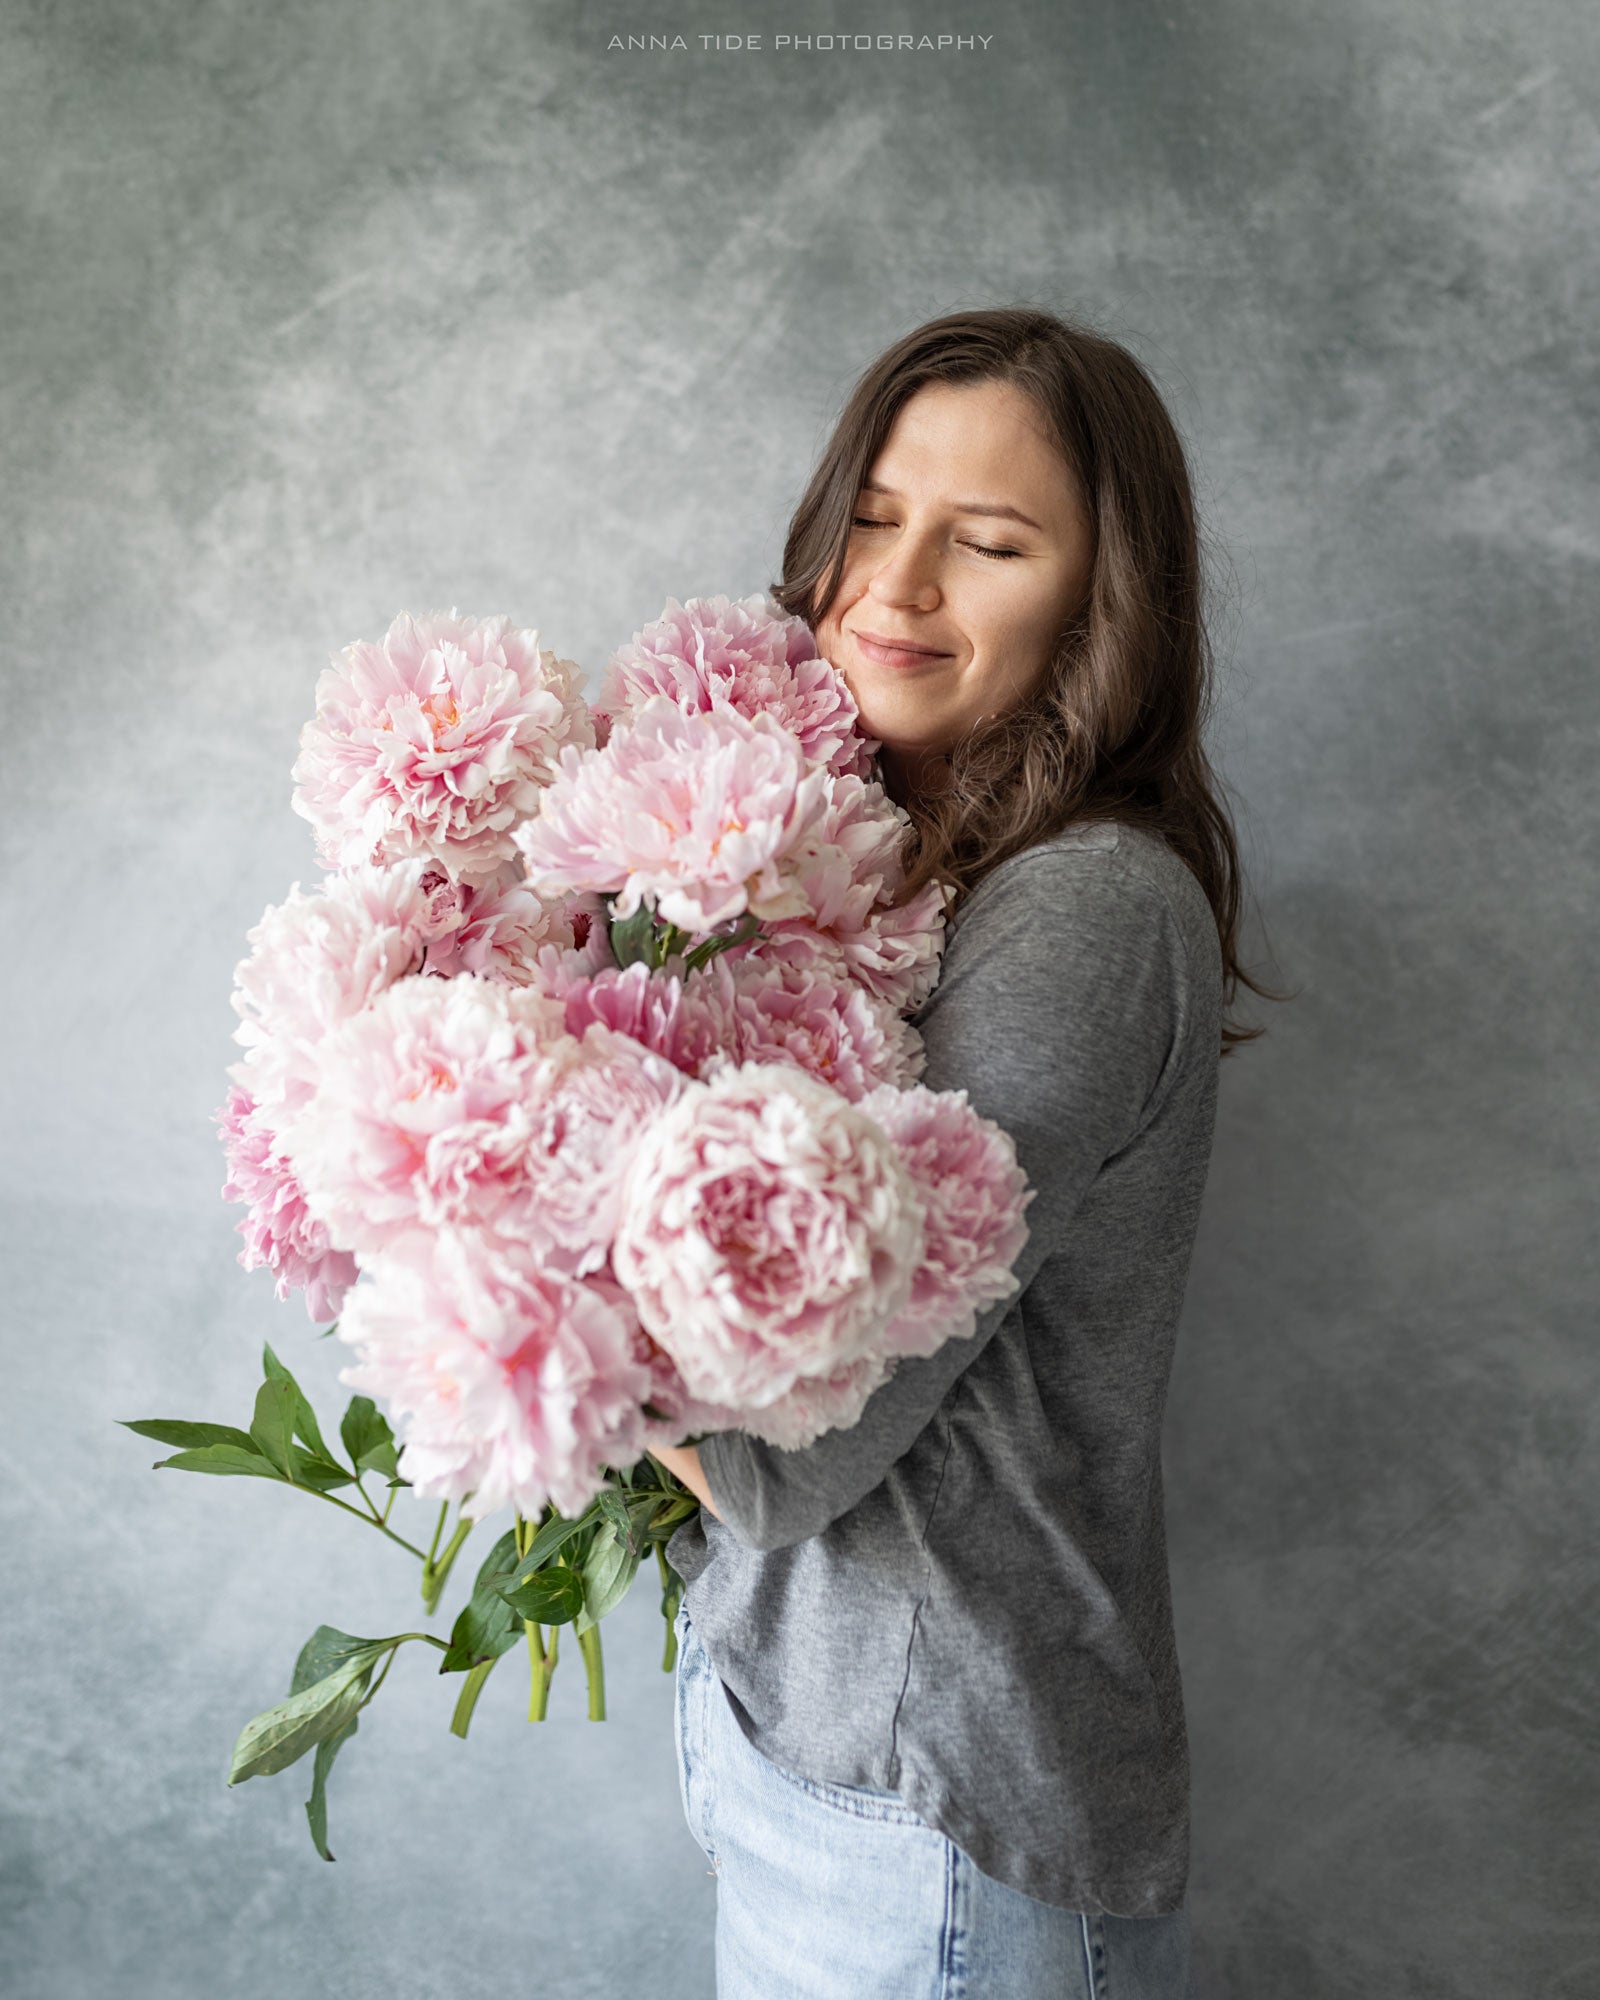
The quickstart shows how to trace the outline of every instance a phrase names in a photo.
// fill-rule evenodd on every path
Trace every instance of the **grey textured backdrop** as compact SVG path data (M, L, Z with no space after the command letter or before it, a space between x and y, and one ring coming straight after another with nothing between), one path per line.
M1256 0L673 9L481 0L7 5L0 30L3 298L7 1033L4 1763L7 1990L35 1996L709 1995L712 1886L680 1819L653 1605L644 1586L609 1629L614 1723L590 1729L569 1664L541 1732L521 1722L515 1674L491 1681L465 1746L427 1663L405 1656L334 1777L332 1868L306 1842L301 1772L224 1791L226 1751L317 1621L382 1632L412 1621L409 1559L292 1495L151 1474L152 1450L112 1420L154 1413L241 1417L267 1336L327 1404L340 1359L235 1262L210 1116L232 1048L226 991L247 925L314 866L286 773L326 653L407 606L505 610L592 668L671 594L758 589L774 575L788 512L849 381L888 338L951 306L1023 299L1086 314L1148 361L1190 439L1217 557L1225 685L1213 743L1236 797L1264 933L1299 996L1229 1065L1170 1414L1170 1520L1195 1769L1194 1909L1207 1991L1246 2000L1600 1993L1595 1630L1596 354L1597 40L1589 0ZM988 32L986 54L702 52L700 32ZM606 53L631 28L685 33L688 53Z

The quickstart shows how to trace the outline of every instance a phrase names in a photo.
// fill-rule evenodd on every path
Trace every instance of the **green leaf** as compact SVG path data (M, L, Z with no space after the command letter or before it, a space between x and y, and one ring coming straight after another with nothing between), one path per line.
M523 1567L540 1567L568 1543L588 1530L594 1517L590 1511L569 1518L555 1517L539 1529L523 1560Z
M514 1583L527 1564L527 1558L519 1557L516 1546L516 1532L513 1528L502 1535L481 1564L474 1585L474 1591L489 1588L498 1590L503 1586Z
M485 1587L495 1575L508 1574L519 1561L516 1544L516 1531L513 1527L505 1532L494 1544L479 1567L475 1581L475 1590Z
M370 1639L348 1634L327 1625L320 1625L305 1643L298 1654L291 1678L290 1695L298 1694L348 1663L371 1653L380 1653L395 1642L391 1639Z
M709 937L685 956L684 963L686 971L698 970L720 953L759 935L759 920L747 910L729 932Z
M635 1542L634 1530L627 1501L617 1489L608 1485L597 1495L597 1506L602 1519L608 1523L617 1537L625 1547L632 1548Z
M520 1617L494 1588L480 1587L458 1615L450 1634L450 1648L442 1657L439 1672L444 1673L467 1671L487 1660L497 1658L516 1644L522 1633Z
M682 1522L698 1510L699 1502L691 1496L674 1496L661 1505L662 1497L658 1490L656 1510L648 1522L645 1533L648 1541L654 1543L667 1541Z
M584 1589L580 1572L562 1565L533 1570L526 1557L510 1576L490 1584L519 1617L547 1624L567 1623L578 1617L584 1606Z
M361 1457L357 1469L362 1472L373 1471L385 1477L391 1485L409 1485L409 1481L402 1478L399 1473L397 1452L395 1443L391 1440L373 1446Z
M391 1427L370 1398L358 1395L352 1398L341 1421L341 1437L353 1465L360 1471L374 1470L392 1479L398 1478L397 1454Z
M336 1463L322 1438L314 1412L291 1372L281 1363L269 1344L263 1344L263 1366L267 1379L287 1381L293 1391L295 1400L294 1431L315 1457L327 1463Z
M619 967L625 968L635 962L654 963L654 910L642 902L635 915L623 920L611 920L609 924L609 939L614 959Z
M292 1445L291 1450L295 1468L296 1483L307 1486L318 1492L325 1492L354 1483L354 1475L342 1465L315 1456L298 1445Z
M293 1384L280 1377L265 1380L258 1391L249 1436L257 1450L291 1482L295 1480L292 1446L298 1393Z
M661 1602L661 1614L669 1626L675 1621L684 1593L684 1580L669 1563L667 1569L667 1579L663 1587Z
M599 1517L609 1524L629 1554L641 1555L648 1544L650 1519L661 1508L663 1497L659 1489L648 1488L626 1497L614 1488L607 1487L599 1494L596 1505Z
M155 1463L156 1470L164 1467L225 1476L253 1476L282 1480L283 1475L278 1468L254 1449L246 1450L227 1443L217 1443L178 1453Z
M135 1433L162 1443L183 1447L198 1448L213 1444L228 1444L252 1453L255 1448L248 1433L233 1426L175 1420L117 1420Z
M358 1729L358 1715L352 1715L346 1725L336 1734L318 1743L315 1750L312 1792L305 1805L311 1836L318 1852L328 1863L336 1859L327 1845L326 1818L326 1785L335 1757L343 1744Z
M595 1625L619 1603L634 1580L639 1564L639 1552L629 1549L618 1537L609 1523L596 1540L582 1567L583 1611L575 1620L575 1631L579 1636Z
M235 1745L227 1782L231 1785L258 1775L270 1775L287 1767L318 1744L340 1733L360 1708L374 1665L386 1647L381 1641L346 1659L339 1667L248 1722Z

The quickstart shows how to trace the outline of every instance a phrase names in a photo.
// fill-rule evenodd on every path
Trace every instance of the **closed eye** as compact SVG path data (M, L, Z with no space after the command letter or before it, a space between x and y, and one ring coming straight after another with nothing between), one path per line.
M962 545L970 548L981 555L991 559L1009 559L1019 557L1023 552L1012 548L994 547L973 541L963 541ZM855 527L878 528L893 525L886 522L860 517L852 517L851 525Z

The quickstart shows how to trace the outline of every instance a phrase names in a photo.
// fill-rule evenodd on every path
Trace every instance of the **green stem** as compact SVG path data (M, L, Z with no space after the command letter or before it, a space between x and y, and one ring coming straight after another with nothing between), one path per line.
M425 1608L430 1615L436 1607L457 1554L475 1525L473 1521L464 1517L458 1520L457 1526L443 1554L436 1564L431 1555L424 1565L422 1581L422 1595Z
M526 1636L530 1665L530 1688L528 1720L533 1722L546 1720L550 1675L555 1663L554 1647L548 1656L545 1651L542 1624L525 1618L523 1622ZM515 1516L514 1530L515 1544L519 1557L525 1555L538 1531L538 1523L524 1518L518 1509Z
M450 1727L452 1733L463 1739L467 1737L471 1717L483 1684L496 1663L495 1658L478 1663L469 1671L457 1702Z
M373 1527L425 1563L427 1559L423 1551L388 1527L375 1511L365 1513L341 1500L331 1493L320 1493L309 1487L298 1487L297 1490L303 1490L351 1514L359 1520Z
M584 1662L588 1686L588 1720L595 1721L606 1720L604 1667L599 1625L592 1625L579 1636L579 1643Z
M530 1664L530 1692L528 1718L529 1722L541 1722L547 1719L547 1708L549 1685L549 1669L553 1664L553 1657L546 1656L542 1624L524 1618Z
M449 1501L445 1500L441 1505L425 1562L431 1567L437 1551L439 1540L449 1509Z
M377 1678L362 1699L359 1708L363 1708L370 1704L380 1689L398 1654L399 1648L405 1643L412 1640L420 1640L432 1645L443 1652L450 1651L448 1643L426 1632L409 1632L394 1636L388 1643L389 1650Z
M677 1647L675 1627L672 1619L666 1616L665 1607L672 1584L672 1572L665 1553L664 1543L656 1542L655 1551L663 1592L663 1613L666 1632L662 1664L662 1671L667 1674L673 1671L676 1663Z
M371 1703L380 1689L398 1653L399 1647L402 1641L397 1639L387 1656L376 1680L369 1689L359 1706L363 1708Z

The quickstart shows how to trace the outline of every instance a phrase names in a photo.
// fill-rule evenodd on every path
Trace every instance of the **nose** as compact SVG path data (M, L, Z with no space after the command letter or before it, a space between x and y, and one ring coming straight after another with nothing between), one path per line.
M931 610L937 607L939 595L937 550L928 542L915 536L895 537L894 546L885 554L872 574L866 592L887 606L910 606L919 610Z

